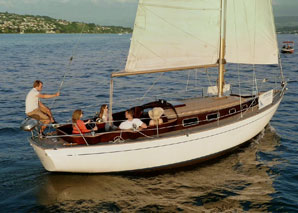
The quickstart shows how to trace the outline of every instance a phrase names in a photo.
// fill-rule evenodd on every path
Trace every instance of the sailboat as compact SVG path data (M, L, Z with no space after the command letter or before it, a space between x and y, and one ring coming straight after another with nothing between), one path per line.
M29 141L46 170L54 172L93 173L105 173L139 171L149 171L179 167L205 161L222 155L242 145L262 131L269 122L277 110L286 90L286 86L280 61L274 22L271 0L168 0L139 0L131 43L125 69L111 74L109 112L114 119L114 125L118 127L121 121L125 120L125 111L113 112L113 91L114 79L124 76L141 75L146 77L146 74L177 71L181 72L196 69L218 68L218 79L214 86L210 88L211 96L199 96L187 99L181 98L174 102L162 99L132 107L135 117L148 124L149 120L148 110L157 107L163 108L162 124L139 130L122 130L118 129L106 132L103 124L97 124L98 130L92 134L72 134L72 124L65 124L58 127L51 134L40 138L38 128L32 120L22 125L24 129L33 131ZM225 69L227 64L242 65L251 65L251 70L255 72L255 65L267 65L271 68L280 68L280 82L274 87L264 91L255 90L250 94L225 93L229 88L225 82L225 73L230 71ZM78 144L73 146L68 144Z

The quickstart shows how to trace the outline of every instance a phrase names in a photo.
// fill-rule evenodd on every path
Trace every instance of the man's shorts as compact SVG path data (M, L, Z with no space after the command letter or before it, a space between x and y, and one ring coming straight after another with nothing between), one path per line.
M43 123L46 121L50 121L50 118L47 114L40 110L40 108L38 108L36 109L31 112L27 113L28 116L40 121Z

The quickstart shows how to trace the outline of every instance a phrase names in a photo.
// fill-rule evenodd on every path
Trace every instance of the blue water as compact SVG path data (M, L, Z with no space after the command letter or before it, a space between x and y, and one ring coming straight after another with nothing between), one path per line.
M35 79L41 79L44 83L43 93L55 93L60 85L64 75L66 75L59 98L42 101L51 107L57 122L68 122L74 109L83 108L86 117L91 116L96 112L101 104L108 102L110 74L124 69L131 35L62 35L5 35L1 34L0 39L0 140L0 212L80 212L84 211L99 212L172 212L183 211L188 212L211 211L219 212L226 211L248 211L293 212L298 210L298 120L298 86L297 82L298 66L298 51L292 55L281 55L285 77L289 80L288 91L276 114L267 128L248 145L227 156L205 164L165 173L146 175L98 175L76 174L56 174L45 171L27 140L31 133L20 131L19 126L24 118L24 100ZM184 97L205 93L201 87L216 81L216 71L211 70L208 75L204 72L180 72L132 77L115 78L114 109L119 110L157 98L175 99L177 95ZM266 68L261 66L256 74L259 79L268 75L272 85L275 85L276 66ZM238 78L237 72L227 70L226 81L231 83ZM279 35L279 41L293 40L298 44L298 35ZM245 80L254 75L244 66L240 75ZM242 93L250 92L247 85L242 83ZM236 93L239 89L233 85L233 89ZM69 61L70 56L74 57L73 62ZM135 97L144 97L143 99L135 100Z

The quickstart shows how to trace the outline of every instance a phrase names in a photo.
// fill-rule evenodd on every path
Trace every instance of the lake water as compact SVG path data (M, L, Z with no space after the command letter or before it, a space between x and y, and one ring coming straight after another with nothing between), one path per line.
M68 122L74 109L81 108L85 111L85 117L92 116L98 109L101 104L108 102L110 73L124 69L131 35L65 35L13 35L1 34L0 39L0 159L0 212L132 212L174 212L183 211L187 212L212 211L216 212L229 211L248 211L293 212L298 210L298 120L298 86L297 82L298 66L298 51L291 55L282 55L284 73L289 82L286 95L270 125L247 145L226 156L204 164L168 172L143 175L120 175L58 174L45 171L27 140L31 133L21 131L19 127L24 118L24 100L35 79L41 79L44 83L43 93L55 93L60 85L65 74L60 98L42 101L51 107L57 122ZM190 72L179 72L115 79L115 110L125 109L135 104L141 104L149 100L160 98L175 99L177 94L184 98L195 94L192 88L199 88L217 80L213 71ZM292 40L298 44L298 35L278 35L279 41ZM274 66L263 69L256 75L261 78L267 73L271 79ZM240 74L245 80L253 75L245 66ZM238 75L228 70L226 76L233 80L238 79ZM200 96L205 90L198 89ZM135 100L136 96L144 98ZM73 62L68 61L73 56Z

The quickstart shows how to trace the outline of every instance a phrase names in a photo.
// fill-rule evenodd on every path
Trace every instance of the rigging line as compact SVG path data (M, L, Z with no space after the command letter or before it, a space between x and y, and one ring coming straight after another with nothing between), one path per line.
M257 27L256 23L257 9L257 4L255 0L255 11L254 9L255 13L254 20L255 21L254 26L255 26L254 33L254 37L253 41L254 39L253 48L253 57L255 61L255 54L256 38L256 25ZM254 85L255 87L256 92L258 92L257 80L256 82L255 78L256 80L255 64L253 64L253 81L252 96L254 91Z
M188 77L186 85L185 91L188 91L188 87L190 79L191 70L189 70L188 75Z
M253 84L255 84L255 90L258 95L258 85L256 75L255 64L253 64ZM253 96L253 93L252 94Z
M159 58L164 62L166 62L166 60L156 53L151 49L138 40L134 39L132 40L138 43L144 48L146 49L153 54ZM135 54L134 57L136 57Z
M156 99L157 98L162 96L173 97L179 96L180 93L185 93L185 90L181 90L181 91L169 93L159 94L161 95L155 95ZM139 101L141 99L139 98L132 98L130 99L119 99L118 98L117 103L130 102L130 103ZM187 92L196 91L197 91L202 88L205 88L203 87L199 88L195 88L191 89L188 88ZM252 82L250 81L252 80L246 81L241 82L239 79L238 84L238 85L242 83L248 82ZM144 100L145 98L148 99L152 99L149 97L145 97ZM262 79L258 80L261 81L261 80ZM86 106L85 108L87 108Z
M149 92L161 78L162 77L164 73L162 72L159 76L153 83L151 86L144 94L139 100L142 101L146 96Z
M277 34L275 33L275 38L277 50L279 64L280 70L280 75L282 82L286 82L285 81L283 73L283 68L282 66L280 54L278 46ZM271 15L271 20L273 21L271 21L273 29L275 30L273 31L276 32L276 29L274 17L272 14L273 14L273 10L272 3L271 3L270 7L269 7Z
M157 97L157 98L162 96L173 97L178 97L180 93L185 93L184 89L183 91L182 89L181 91L165 93L157 95L154 96ZM130 99L117 99L114 103L132 102L136 102L140 101L141 98L132 98ZM93 107L99 107L99 105L97 104L89 104L91 105L83 106L80 108L85 109ZM200 89L204 89L204 87L200 87L191 89L188 88L187 92L196 91L197 91ZM68 108L68 109L56 111L59 112L69 112L75 109L73 107L72 109ZM238 81L237 83L238 85L244 83L251 82L251 80L246 80L248 81ZM153 97L144 97L144 99L148 99L148 100L152 98ZM262 81L265 79L255 79L258 81ZM235 86L235 85L231 83L231 86ZM101 104L109 104L104 102L104 103ZM266 80L270 80L270 78Z
M237 64L238 77L239 87L239 92L240 98L239 99L240 103L240 107L242 104L242 100L241 95L242 97L241 92L241 88L240 77L240 73L239 68L240 70L240 66L241 65ZM241 109L241 119L243 116L242 110Z
M86 24L83 24L83 26L81 30L80 35L74 46L72 50L72 54L69 60L66 71L65 71L61 82L59 87L58 92L60 92L63 86L66 76L67 73L71 70L70 67L72 63L75 53L76 53L79 46L79 43L81 39L83 32L85 28ZM54 98L51 104L51 108L50 106L51 109L54 105L56 98Z
M179 125L174 125L167 127L159 127L159 129L163 129L173 127L183 126L183 124L177 124ZM245 115L246 113L246 109L241 109L240 107L240 110L235 112L241 112L241 114ZM61 123L59 124L60 126L70 124L72 124L71 120L67 120L69 121L66 123ZM46 125L44 124L43 126L51 126L55 128L55 125L51 124L46 124ZM230 116L228 113L227 115L221 116L218 118L224 118ZM120 122L125 121L127 120L116 120L113 122ZM181 116L183 116L183 113L178 113L177 115L180 117ZM143 121L144 120L148 120L151 118L142 118L141 120ZM201 122L206 121L208 121L207 117L205 120L200 120ZM248 108L252 108L252 103L254 102L252 102ZM255 100L259 97L257 96L252 100ZM277 88L273 88L273 90L276 89L276 90L279 88L275 87ZM278 95L276 94L275 93L274 98ZM98 123L96 122L90 122L93 123ZM242 105L241 99L240 102ZM241 97L241 94L240 95Z
M174 127L183 126L183 124L177 124L175 125L174 125L166 127L159 127L159 129L164 129ZM246 109L241 109L240 107L240 110L235 112L241 112L241 115L243 112L243 115L246 114ZM228 113L227 115L221 116L218 117L220 118L224 118L230 116ZM50 126L54 127L54 125L52 124L46 124L46 125L44 124L43 126ZM72 122L68 123L62 123L59 125L63 125L72 124ZM125 121L127 120L116 120L113 122L120 122ZM184 113L180 113L176 115L180 116L178 117L183 116ZM143 118L140 120L145 121L143 120L148 120L151 118ZM205 120L200 120L201 122L204 121L209 121L207 117ZM248 108L251 108L253 102L252 102ZM256 100L258 96L257 96L252 100ZM274 98L278 95L276 94L275 93ZM98 123L96 122L90 122L93 123ZM154 128L153 130L155 130ZM147 131L146 129L145 131Z
M259 95L255 95L255 98L254 96L253 100L248 108L248 109L252 107L252 105L255 101L256 100L259 98ZM241 115L243 110L244 111L243 115L245 115L248 111L248 110L240 108L241 110ZM276 96L275 94L273 97L273 100Z
M140 98L126 99L119 99L115 100L115 103L122 102L138 101L146 98L150 99L148 98L150 97L145 97L145 94L144 96ZM156 95L154 96L157 96L155 97L169 94L173 94L171 93L162 93L164 94ZM191 91L196 90L201 88L195 88L193 89L189 89L186 91ZM162 75L160 76L159 77L154 84L156 84L162 76ZM181 93L184 93L184 91L181 91ZM150 91L151 88L147 89ZM191 72L191 70L188 71ZM190 81L189 78L188 81ZM177 94L177 92L174 93ZM148 92L147 90L146 93ZM179 91L178 93L180 93Z
M243 116L241 108L242 103L241 92L241 88L240 73L240 66L238 62L237 66L238 80L238 91L240 96L239 100L241 115L241 119ZM237 32L236 27L237 29L236 23L235 16L234 19L234 27L235 35L237 35ZM239 48L238 39L236 39L236 49L238 53L239 50ZM235 1L233 5L234 13L235 15L236 10L235 5ZM238 54L237 55L237 62L239 59Z
M197 69L193 70L195 71L195 88L198 88L198 74L199 70Z
M280 70L280 74L282 79L282 82L285 82L285 80L283 72L283 68L281 60L280 53L278 53L279 61Z
M137 129L133 132L137 132L144 136L148 138L155 138L150 136L149 136ZM145 131L146 131L146 130L145 129Z
M197 79L198 81L197 76L197 69L195 69L194 72L195 86L196 89L198 84Z
M81 131L76 123L74 124L75 126L79 131L79 132L87 146L89 146L89 145Z
M205 68L206 73L209 84L209 86L213 86L211 84L210 76L209 75L208 68Z

